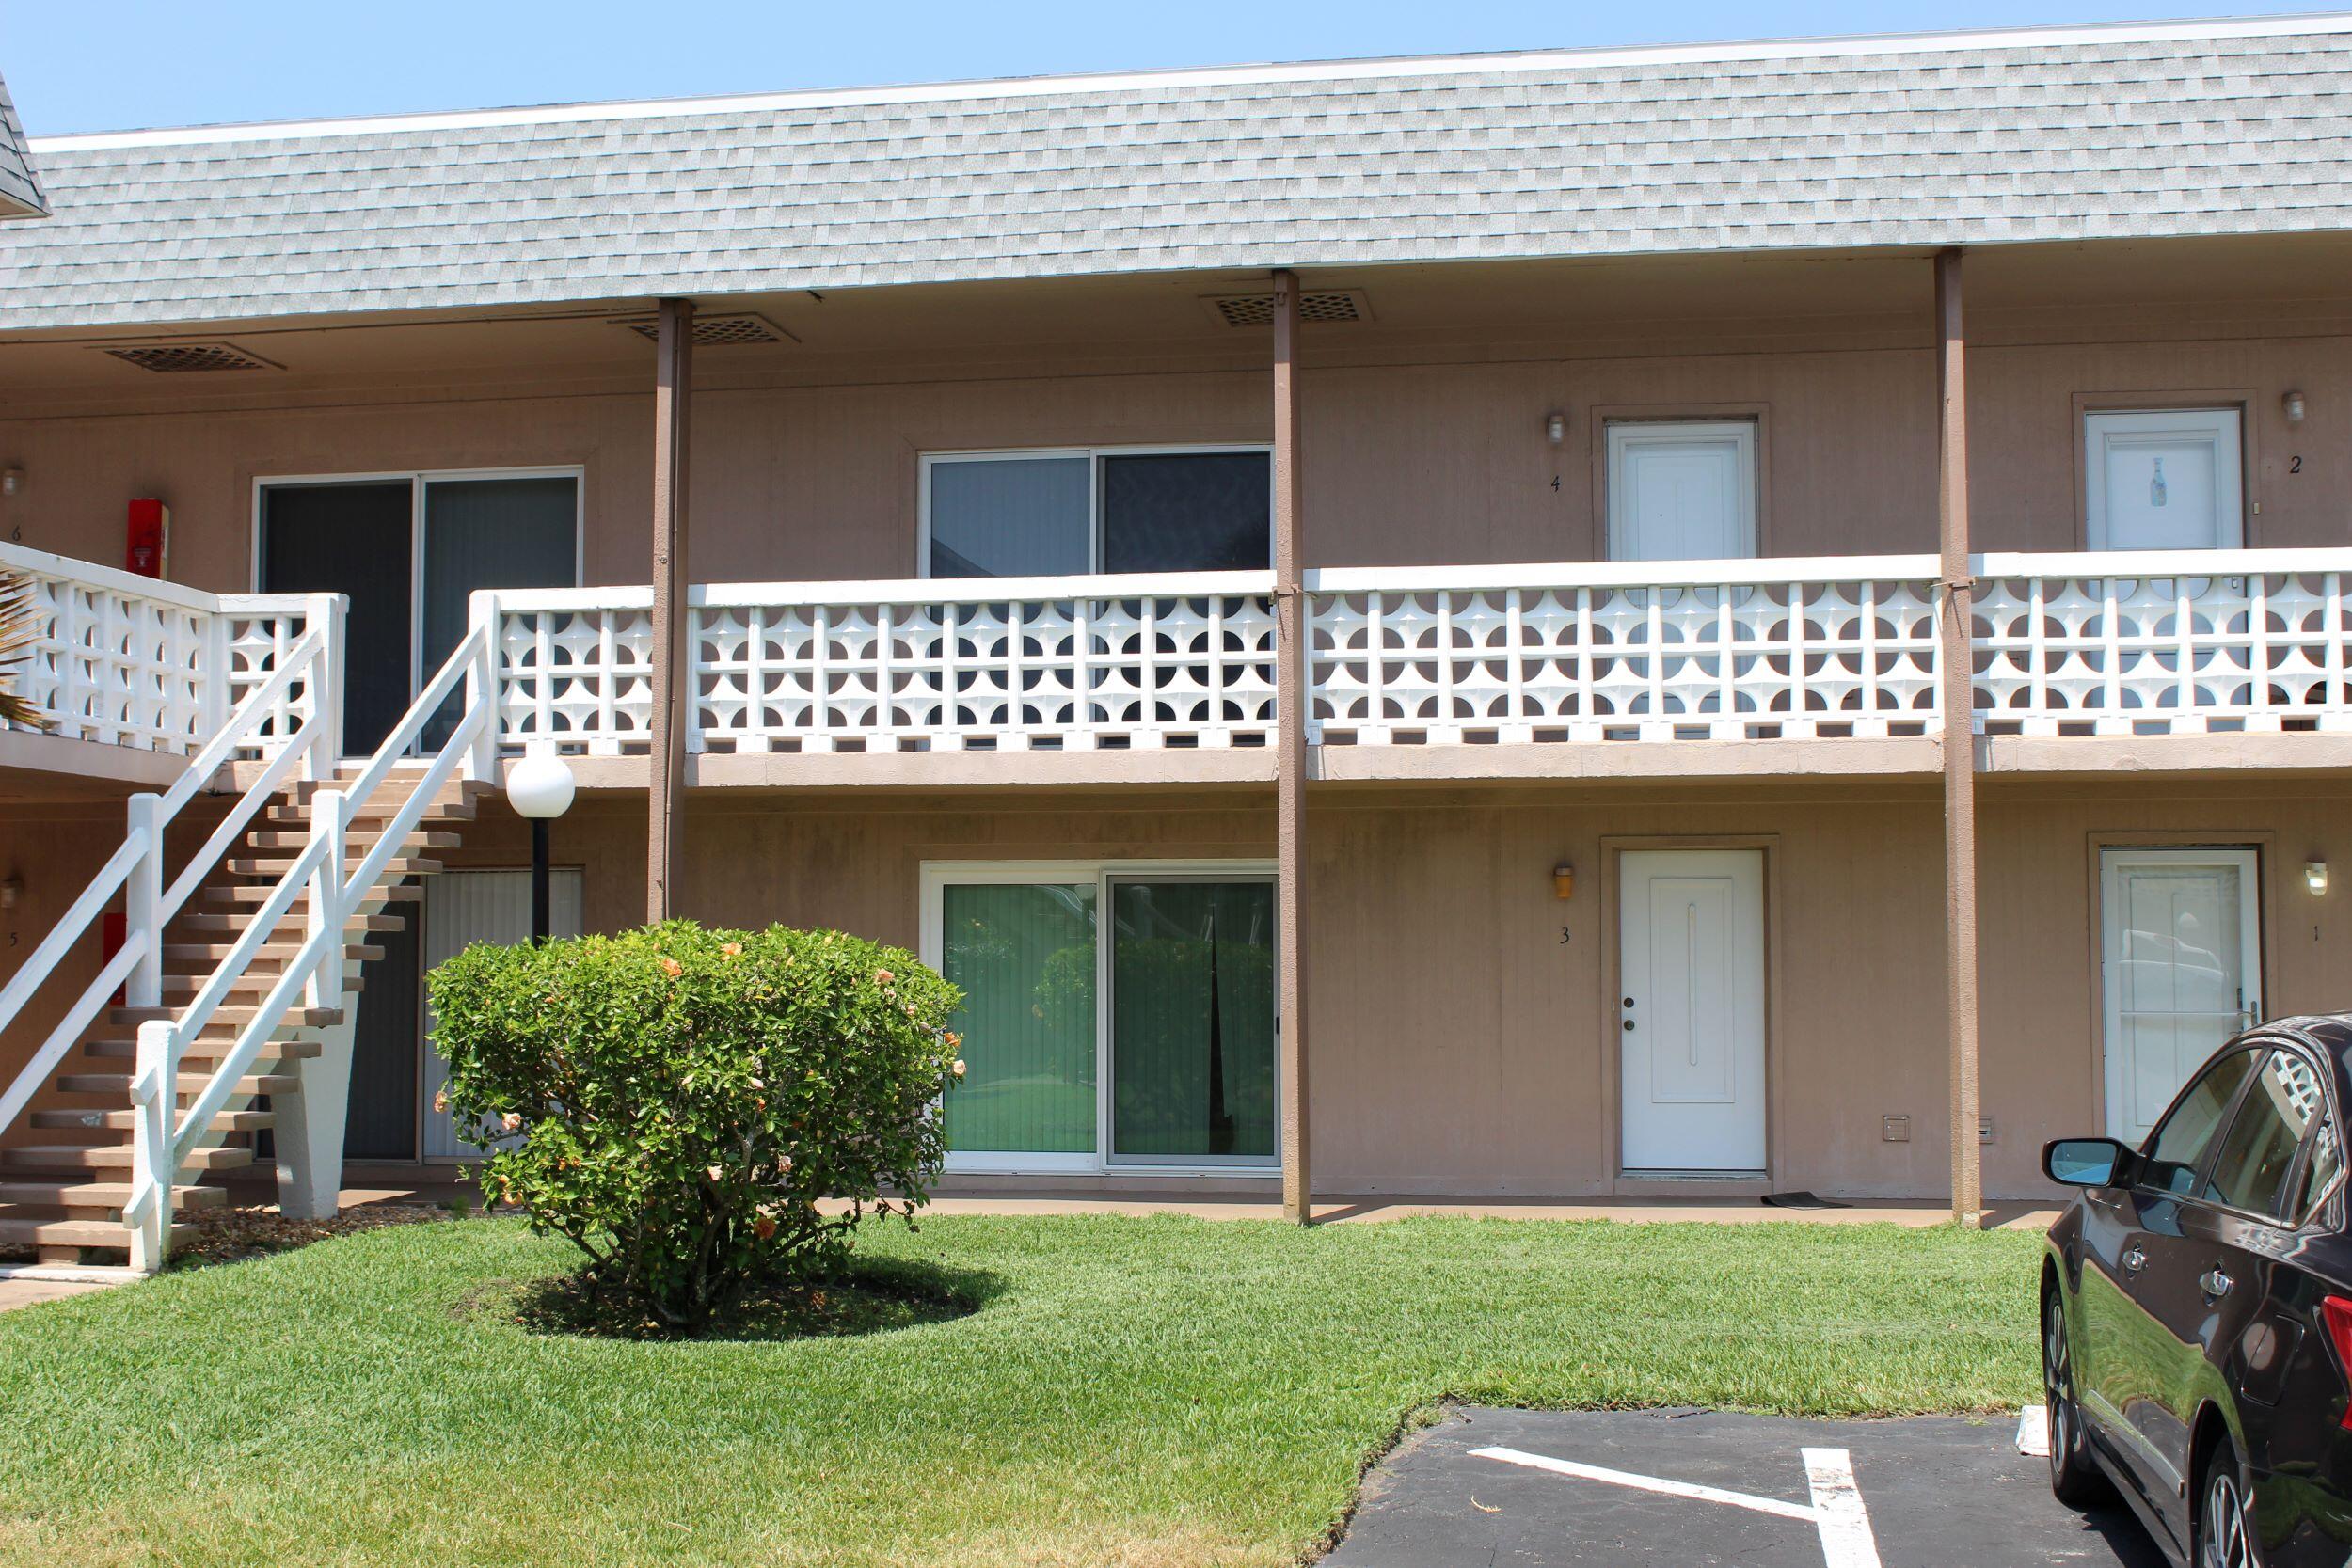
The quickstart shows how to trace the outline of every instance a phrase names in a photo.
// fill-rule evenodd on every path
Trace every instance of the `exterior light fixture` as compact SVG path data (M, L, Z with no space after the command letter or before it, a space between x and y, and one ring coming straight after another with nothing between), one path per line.
M1564 442L1566 427L1565 414L1555 411L1547 416L1544 428L1549 445L1558 447Z
M22 490L24 479L24 471L20 467L10 466L0 469L0 496L14 497Z
M1565 901L1572 898L1574 888L1574 868L1570 863L1563 861L1554 866L1551 874L1556 898Z
M550 821L566 812L575 798L576 782L571 769L548 743L537 743L507 770L506 790L510 805L532 824L532 939L534 944L546 942L550 927L549 867Z
M2280 400L2286 420L2291 424L2300 424L2306 416L2306 396L2300 389L2293 389L2286 392Z
M2305 863L2304 875L2308 889L2314 896L2325 895L2328 884L2328 873L2327 863L2321 860L2314 859Z
M12 872L4 879L0 879L0 911L13 910L21 903L25 885L21 874Z

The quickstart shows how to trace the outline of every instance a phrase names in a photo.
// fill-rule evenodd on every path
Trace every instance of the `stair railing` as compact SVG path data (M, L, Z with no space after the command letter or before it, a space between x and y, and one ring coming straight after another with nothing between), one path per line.
M235 942L179 1017L141 1023L131 1095L135 1110L131 1197L123 1214L131 1229L130 1262L135 1271L154 1272L167 1258L172 1186L262 1050L298 1000L305 1008L340 1009L346 1007L345 927L374 896L377 882L440 788L456 777L482 778L494 763L494 686L483 678L492 657L495 619L477 616L459 645L357 776L341 787L318 787L310 797L307 845L274 886ZM299 896L307 893L305 939L183 1112L173 1110L180 1069L188 1044L196 1039ZM383 822L371 850L345 875L345 842L353 801L367 802L396 772L401 781L414 781ZM457 721L420 770L412 754L435 717L463 691ZM305 1148L280 1148L280 1160L309 1158ZM334 1115L337 1108L305 1106L305 1116Z
M306 780L332 776L340 752L344 596L322 594L299 600L307 626L264 679L249 691L165 792L132 795L124 841L0 990L0 1031L6 1031L120 895L125 913L124 938L0 1096L0 1131L12 1124L118 990L133 1008L160 1006L164 936L167 925L263 804L297 772ZM254 780L175 879L166 882L166 833L183 810L246 750L272 747ZM299 718L291 734L282 734L290 712ZM294 701L295 687L303 687L306 700Z

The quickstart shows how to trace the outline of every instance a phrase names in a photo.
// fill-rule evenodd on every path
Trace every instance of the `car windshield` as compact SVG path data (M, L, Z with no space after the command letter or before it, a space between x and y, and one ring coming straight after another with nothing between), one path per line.
M2140 1183L2162 1192L2188 1196L2230 1103L2254 1064L2254 1053L2241 1050L2231 1053L2208 1068L2185 1091L2151 1135Z

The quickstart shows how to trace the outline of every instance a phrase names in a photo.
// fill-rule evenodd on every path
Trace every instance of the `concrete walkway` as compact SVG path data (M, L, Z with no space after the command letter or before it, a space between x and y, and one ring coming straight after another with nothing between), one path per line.
M110 1288L106 1283L91 1281L75 1282L35 1279L0 1278L0 1312Z
M1916 1227L1946 1224L1950 1214L1943 1205L1860 1199L1846 1207L1778 1208L1753 1199L1654 1197L1606 1199L1473 1199L1438 1196L1331 1196L1317 1200L1313 1213L1317 1223L1360 1223L1431 1214L1509 1219L1610 1220L1627 1223L1888 1223ZM1069 1193L958 1191L952 1182L927 1206L929 1213L1020 1215L1179 1213L1205 1219L1276 1219L1281 1213L1278 1193L1187 1192L1168 1189ZM346 1188L341 1200L347 1207L374 1202L439 1204L461 1198L479 1205L480 1191L465 1180L437 1174L411 1183L389 1181ZM2061 1212L2051 1204L2011 1200L1990 1205L1983 1219L1986 1228L2046 1229ZM238 1202L274 1202L274 1189L231 1187Z

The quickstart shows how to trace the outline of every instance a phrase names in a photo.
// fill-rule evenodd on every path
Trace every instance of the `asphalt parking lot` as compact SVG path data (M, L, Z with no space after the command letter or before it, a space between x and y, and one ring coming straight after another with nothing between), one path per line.
M2080 1568L2161 1568L2162 1560L2128 1513L2077 1513L2050 1497L2045 1460L2020 1452L2016 1418L1808 1421L1698 1411L1549 1413L1464 1407L1406 1441L1368 1477L1361 1505L1327 1568L1562 1568L1728 1565L1756 1568L2013 1568L2059 1563Z

